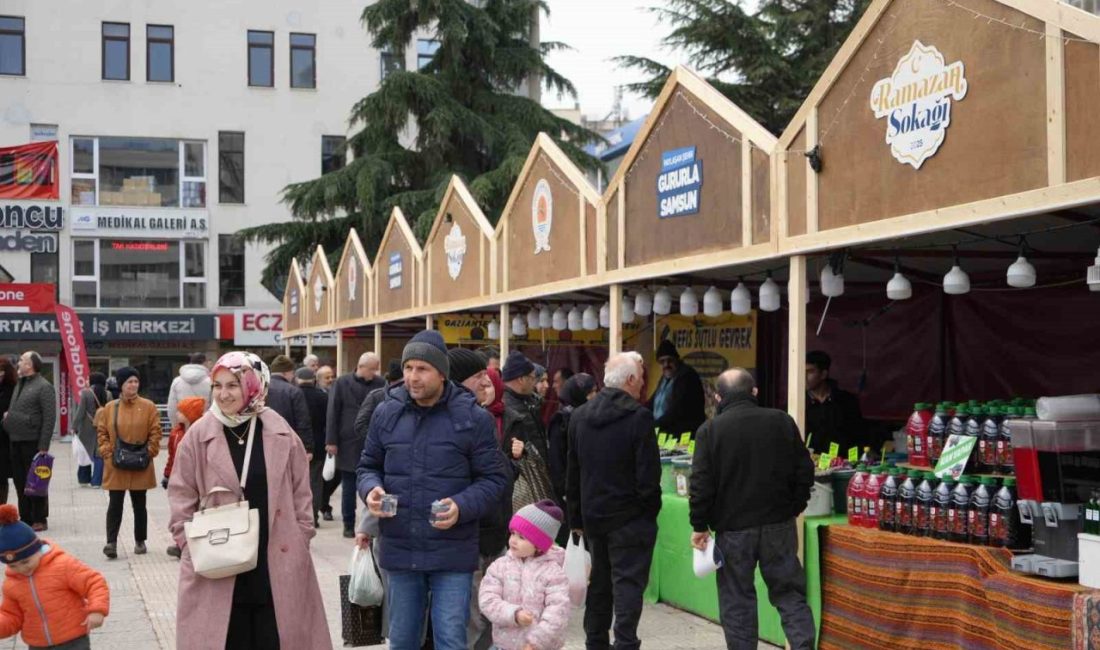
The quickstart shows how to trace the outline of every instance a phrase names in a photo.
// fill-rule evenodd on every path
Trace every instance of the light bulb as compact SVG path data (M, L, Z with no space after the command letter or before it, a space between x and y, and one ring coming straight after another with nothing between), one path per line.
M830 265L826 265L822 270L820 279L822 294L827 297L835 297L843 295L844 291L844 284L843 275L834 273Z
M512 336L519 337L527 336L527 327L525 319L523 316L517 314L513 319L511 326Z
M751 311L751 294L744 282L740 282L731 294L731 313L738 315L748 315Z
M599 315L597 310L594 306L590 305L582 311L582 326L584 330L592 331L599 329Z
M567 322L568 329L572 331L579 331L583 329L583 318L581 310L577 307L573 306L568 313Z
M634 311L638 316L647 317L651 315L652 311L653 303L651 295L644 289L637 293L634 302Z
M635 319L635 313L634 300L631 296L624 295L622 301L622 310L621 319L624 324L632 323Z
M900 271L896 271L893 277L889 280L886 290L888 298L892 300L905 300L911 298L912 294L912 289L911 282Z
M759 306L762 311L769 312L777 311L780 309L781 297L778 284L774 281L769 273L768 277L761 285L758 292Z
M655 293L653 300L653 312L659 315L668 315L671 310L671 294L669 290L663 287Z
M970 282L968 274L956 263L944 277L943 282L943 288L945 293L951 295L962 295L970 292Z
M535 308L531 308L527 314L526 321L527 329L532 330L539 329L539 324L540 318L539 311Z
M487 327L489 340L495 340L500 338L500 329L497 321L494 317L489 323Z
M553 313L549 306L550 305L544 305L539 312L539 318L538 329L547 329L553 327Z
M699 309L698 300L693 290L688 285L682 293L679 300L680 311L681 315L691 317L697 315Z
M605 302L600 309L598 318L600 327L605 328L610 328L610 308L609 303Z
M1036 271L1032 264L1021 254L1018 258L1007 270L1007 282L1010 287L1023 288L1033 287L1036 282Z
M552 321L552 325L553 329L560 331L568 329L567 316L565 310L560 306L553 312Z
M704 293L703 302L703 310L705 315L709 317L715 317L720 316L723 310L723 300L721 292L716 287L712 286Z

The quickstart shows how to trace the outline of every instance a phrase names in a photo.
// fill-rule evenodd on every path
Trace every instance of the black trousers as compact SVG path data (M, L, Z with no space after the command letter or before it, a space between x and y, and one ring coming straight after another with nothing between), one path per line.
M797 556L797 537L796 520L792 519L785 522L738 531L718 533L716 542L725 562L717 575L720 616L728 648L732 650L755 650L758 646L758 613L754 579L757 562L768 591L770 603L779 611L785 635L793 650L810 650L814 649L815 625L806 598L806 579L804 570Z
M107 512L107 543L116 544L122 521L124 501L127 490L109 490L109 504ZM134 514L134 534L136 542L144 542L147 538L147 525L146 490L129 490L131 504Z
M275 611L273 603L260 605L252 604L234 603L232 606L225 646L226 650L279 650L280 646Z
M47 524L48 512L48 497L30 497L24 495L26 478L33 460L38 451L38 443L34 441L11 441L11 458L13 478L16 488L20 518L25 523L29 525L37 523Z
M325 454L315 455L309 463L310 481L312 495L313 511L315 520L326 501L324 487L325 483L322 476L323 467L325 462Z
M657 532L657 525L655 519L636 519L605 535L586 535L592 562L584 619L586 646L589 650L604 650L610 648L609 631L614 621L614 649L619 650L634 650L642 645L636 634L643 607L643 594L647 586Z

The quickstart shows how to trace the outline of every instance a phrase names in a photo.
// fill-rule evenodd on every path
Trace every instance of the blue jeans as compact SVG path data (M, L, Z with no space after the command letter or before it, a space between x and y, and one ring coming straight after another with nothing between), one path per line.
M354 528L356 521L357 494L356 477L356 472L339 471L341 482L342 500L341 498L342 517L345 528Z
M391 650L419 650L425 613L431 596L431 617L434 647L440 650L465 650L467 646L467 624L469 612L472 582L472 572L438 572L390 571L388 588L389 640Z

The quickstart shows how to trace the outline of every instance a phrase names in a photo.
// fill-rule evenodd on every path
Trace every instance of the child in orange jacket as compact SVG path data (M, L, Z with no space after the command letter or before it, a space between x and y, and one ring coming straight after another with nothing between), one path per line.
M163 488L167 489L178 446L193 423L197 421L204 414L206 407L206 401L200 397L187 397L177 402L177 423L171 430L168 443L168 460L165 467L161 484ZM168 546L167 553L170 557L180 558L181 550L177 545Z
M109 588L102 575L60 549L39 538L30 526L20 521L17 508L9 503L0 507L0 561L7 565L0 606L0 638L7 638L21 631L24 643L33 648L51 648L69 650L81 650L90 648L89 632L102 625L109 611Z

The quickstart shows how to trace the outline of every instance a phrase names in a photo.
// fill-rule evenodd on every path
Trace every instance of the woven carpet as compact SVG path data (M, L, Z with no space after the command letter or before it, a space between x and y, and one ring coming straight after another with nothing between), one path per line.
M846 526L831 526L822 533L822 621L819 648L826 649L880 648L925 650L988 649L1064 650L1071 647L1071 627L1074 596L1085 589L1074 583L1052 582L1011 572L1011 554L1008 550L973 546Z

